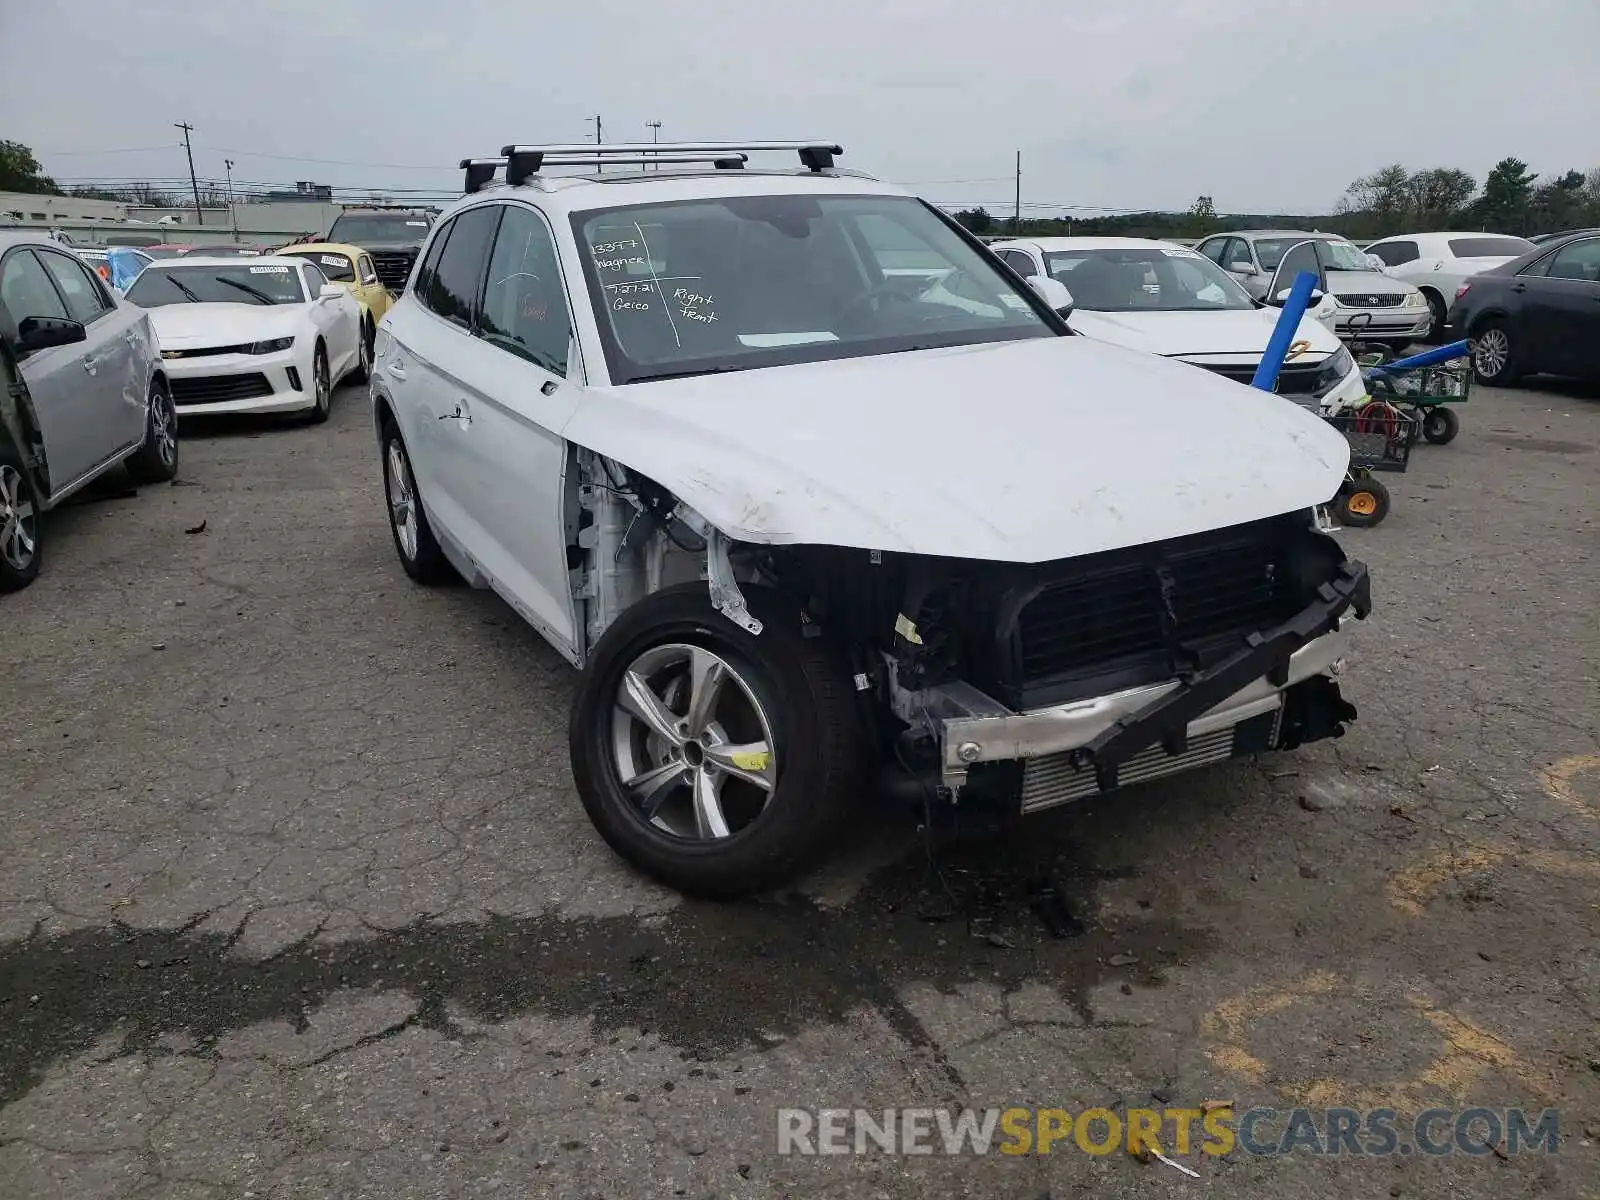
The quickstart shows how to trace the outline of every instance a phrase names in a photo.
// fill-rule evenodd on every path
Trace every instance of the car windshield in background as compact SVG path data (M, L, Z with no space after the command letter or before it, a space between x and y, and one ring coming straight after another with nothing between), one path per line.
M143 247L141 251L156 259L168 259L180 257L190 252L187 248L176 247Z
M1124 312L1141 311L1211 311L1249 309L1255 306L1249 295L1211 261L1192 250L1161 247L1090 248L1045 253L1047 271L1070 290L1076 308L1094 311Z
M356 278L354 267L350 259L346 255L324 252L308 252L284 251L286 256L306 259L314 263L329 281L345 283L354 282Z
M1361 250L1349 242L1321 239L1321 254L1329 270L1370 272L1375 270Z
M1448 244L1452 255L1458 258L1485 257L1517 257L1534 248L1534 243L1522 238L1507 236L1450 238Z
M428 219L412 216L346 216L337 218L328 238L362 247L370 243L419 243L424 240L430 227Z
M905 197L774 195L673 202L575 213L571 225L585 256L585 273L615 381L622 382L1058 334L996 266L922 203Z
M305 301L298 270L283 264L243 265L236 266L150 267L142 273L126 295L131 303L148 308L181 303L251 303L261 305L295 304Z

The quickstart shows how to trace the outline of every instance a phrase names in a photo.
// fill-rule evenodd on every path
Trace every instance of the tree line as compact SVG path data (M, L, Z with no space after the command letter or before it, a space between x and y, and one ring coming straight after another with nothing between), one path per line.
M991 214L981 207L962 210L951 214L972 232L982 235L1066 236L1083 235L1196 238L1231 230L1268 227L1312 228L1338 233L1363 243L1394 234L1459 229L1522 235L1600 226L1600 166L1585 172L1573 169L1540 178L1524 160L1507 156L1488 172L1481 188L1471 173L1455 168L1432 168L1414 171L1395 163L1352 182L1330 212L1315 215L1270 213L1217 214L1212 198L1202 194L1188 211L1150 211L1091 217L1023 217L1019 231L1013 218Z

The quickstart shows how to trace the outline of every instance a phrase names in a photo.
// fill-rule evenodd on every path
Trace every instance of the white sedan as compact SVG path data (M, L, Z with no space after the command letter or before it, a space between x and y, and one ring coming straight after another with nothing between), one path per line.
M1369 245L1365 252L1384 262L1384 273L1419 287L1433 315L1429 337L1442 336L1447 313L1461 285L1470 277L1516 258L1534 248L1533 241L1516 236L1466 232L1434 232L1393 236Z
M290 257L228 258L187 257L151 264L126 293L129 302L149 309L178 412L188 414L300 412L313 422L327 420L334 387L347 376L364 381L370 367L370 350L361 332L360 304L348 290L327 280L312 262Z
M1254 301L1228 273L1194 250L1158 240L1110 237L1013 239L989 247L1027 279L1056 279L1070 290L1074 305L1069 322L1074 332L1133 349L1179 359L1243 383L1250 384L1279 318L1279 310ZM1336 410L1355 404L1367 393L1363 378L1352 356L1323 322L1308 314L1301 319L1278 380L1278 393L1305 406Z

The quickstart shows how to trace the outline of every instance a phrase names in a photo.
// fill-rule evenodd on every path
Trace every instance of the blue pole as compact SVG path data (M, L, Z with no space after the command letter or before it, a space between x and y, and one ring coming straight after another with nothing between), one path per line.
M1461 340L1407 358L1395 360L1384 364L1379 369L1386 372L1396 371L1402 372L1465 357L1470 353L1468 341Z
M1284 304L1274 331L1252 381L1252 386L1270 392L1274 391L1281 368L1309 303L1310 295L1319 278L1311 272L1302 272L1297 275Z

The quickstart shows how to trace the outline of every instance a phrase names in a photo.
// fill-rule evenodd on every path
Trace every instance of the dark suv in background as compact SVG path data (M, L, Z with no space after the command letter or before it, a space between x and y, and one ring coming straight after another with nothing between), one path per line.
M380 280L391 293L397 295L403 291L416 258L433 222L435 214L429 210L411 209L365 209L351 208L345 210L335 221L326 238L328 242L358 246L369 252Z

